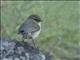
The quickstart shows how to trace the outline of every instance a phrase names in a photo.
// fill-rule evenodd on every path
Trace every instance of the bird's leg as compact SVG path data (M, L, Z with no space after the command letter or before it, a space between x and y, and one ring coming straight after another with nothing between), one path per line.
M35 48L36 48L35 42L33 38L32 37L32 42Z
M31 34L32 33L28 33L29 38L33 39L32 40L33 46L36 48L34 40Z
M37 46L36 45L34 39L32 37L32 42L35 48L37 48L39 51L39 47Z
M37 48L35 44L35 42L31 34L32 33L28 33L30 39L31 37L33 45L35 48Z

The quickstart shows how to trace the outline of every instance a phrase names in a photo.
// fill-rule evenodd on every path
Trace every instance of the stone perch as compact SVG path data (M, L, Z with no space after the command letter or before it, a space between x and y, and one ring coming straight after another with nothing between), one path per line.
M11 38L0 38L0 44L1 42L0 47L1 47L0 50L0 60L52 60L52 56L48 53L45 53L41 51L37 48L35 48L28 43L18 42L20 41L9 39Z

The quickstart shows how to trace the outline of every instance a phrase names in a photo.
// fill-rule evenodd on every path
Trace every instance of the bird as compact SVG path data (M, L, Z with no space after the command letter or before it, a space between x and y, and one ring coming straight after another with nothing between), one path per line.
M24 22L25 23L21 23L23 24L19 27L18 34L21 34L22 36L22 41L24 42L25 39L32 39L32 42L35 48L35 41L34 43L35 37L36 39L39 35L41 31L41 23L42 21L40 16L36 14L33 14L28 17L27 18Z

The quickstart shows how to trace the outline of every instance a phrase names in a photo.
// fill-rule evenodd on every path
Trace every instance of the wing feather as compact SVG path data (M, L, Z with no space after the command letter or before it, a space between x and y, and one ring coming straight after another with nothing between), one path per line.
M23 32L26 33L31 33L39 30L40 28L38 24L33 20L28 20L26 21L25 21L19 29L19 33Z

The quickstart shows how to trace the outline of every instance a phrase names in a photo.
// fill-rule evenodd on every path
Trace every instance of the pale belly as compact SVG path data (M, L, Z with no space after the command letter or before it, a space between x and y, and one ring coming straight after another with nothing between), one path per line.
M40 30L36 32L32 35L33 40L34 39L37 37L39 36L37 35L39 35L41 30Z
M34 33L33 33L32 37L34 40L37 36L38 38L39 33L40 35L41 29L41 23L38 23L39 27L40 25L40 30Z

